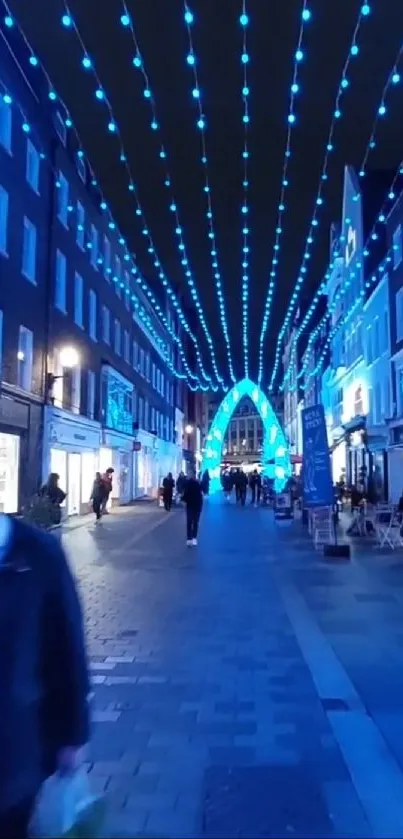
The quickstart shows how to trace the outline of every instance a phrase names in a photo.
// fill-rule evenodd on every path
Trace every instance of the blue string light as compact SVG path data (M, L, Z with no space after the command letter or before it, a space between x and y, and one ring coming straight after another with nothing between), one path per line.
M249 101L250 87L248 81L248 67L249 61L247 31L249 22L247 0L242 0L242 11L239 20L243 32L241 61L243 72L242 100L243 104L243 149L242 153L243 167L243 179L242 183L243 195L241 210L242 240L242 332L244 363L244 378L249 379L249 346L248 323L249 301L249 204L249 125L250 121L249 108Z
M158 276L177 313L180 323L189 336L194 346L197 362L200 368L202 377L207 387L203 386L202 390L207 389L217 390L218 388L204 370L201 354L196 337L190 328L174 292L164 272L155 247L138 195L135 184L124 148L118 124L114 116L111 104L93 62L91 62L90 70L94 78L96 86L95 91L95 96L97 100L101 101L107 112L107 125L108 131L117 137L119 160L125 168L127 175L129 192L131 192L136 204L135 214L143 224L142 234L148 241L148 251L153 261L154 266L157 270ZM71 21L71 29L76 35L84 56L88 55L86 47L77 24L65 1L64 5L65 11ZM181 356L187 370L189 370L185 353L182 346ZM130 20L129 29L132 24Z
M173 366L170 355L170 350L155 328L145 308L140 302L138 297L124 282L120 281L120 288L128 295L138 316L146 326L162 352L165 362L172 373L176 378L185 379L189 376L188 386L194 390L207 390L208 386L203 385L190 369L179 337L170 326L164 312L153 294L144 281L139 273L132 257L127 251L125 241L119 232L116 224L113 220L105 201L102 197L99 208L109 214L109 229L118 231L119 239L119 244L125 247L124 259L131 273L135 276L136 282L149 299L161 321L177 345L186 370L185 374L178 372ZM30 60L35 56L23 30L18 26L19 32L30 55L28 60L31 67L40 68L49 88L53 90L50 78L45 68L36 61ZM80 139L62 99L57 96L58 106L64 113L66 127L72 128L76 137L78 145L81 145ZM20 109L21 118L21 127L25 134L31 133L31 127L22 110ZM55 167L42 151L41 160L46 158L55 176L55 185L60 187ZM6 90L3 96L4 102L9 105L14 104L12 98ZM87 161L93 185L97 187L97 182L88 160ZM80 149L77 156L84 160L84 152ZM100 256L97 263L102 264L103 260ZM91 242L87 242L87 247L91 247ZM39 149L41 145L40 139L38 145ZM7 9L7 3L3 4ZM113 277L114 282L118 279Z
M286 208L286 193L289 187L289 178L288 174L289 162L292 155L292 148L293 128L296 122L295 105L296 98L300 91L299 72L301 61L303 57L303 45L306 25L311 19L311 13L308 7L308 0L303 0L300 25L297 46L295 53L291 87L290 88L290 100L288 114L288 125L285 150L282 171L280 197L277 209L277 219L269 282L265 305L259 345L259 360L258 381L261 385L263 373L264 342L271 311L271 307L276 286L281 244L281 238L283 231L283 221Z
M305 242L303 258L288 308L276 342L275 360L268 390L272 391L279 368L281 356L281 348L283 339L298 305L301 289L303 285L307 271L307 263L311 257L312 246L316 240L317 230L319 226L318 217L324 202L322 195L324 189L324 185L328 179L328 168L330 157L334 150L334 137L336 126L342 117L341 104L344 95L349 86L348 72L352 58L357 55L359 51L357 41L363 21L369 14L369 7L367 3L365 6L361 6L355 26L351 44L343 69L336 97L331 124L325 151L325 155L312 217L308 234ZM262 330L261 339L262 348L267 327L266 321L266 329ZM260 380L263 375L263 356L260 372Z
M212 196L207 149L206 128L204 124L200 131L201 162L203 167L204 181L203 192L205 196L207 224L208 228L209 248L213 278L218 299L221 324L225 341L228 366L231 380L234 384L236 380L234 373L231 352L222 280L218 260L218 254L213 211ZM193 83L192 96L196 105L199 123L204 122L204 118L201 91L199 81L198 66L199 62L195 54L192 30L192 26L194 22L194 16L185 0L184 1L184 20L187 31L189 53L195 57L195 61L192 66L193 74Z
M399 49L398 54L393 67L389 74L385 83L372 127L370 135L359 171L359 176L362 180L366 174L368 161L371 153L376 147L376 135L377 129L382 118L386 111L386 103L389 91L400 83L400 77L399 68L403 53L403 44ZM284 377L282 388L289 379L297 351L297 343L299 338L305 331L309 323L313 316L319 301L325 290L337 259L340 254L340 249L345 245L345 233L342 232L339 243L339 250L334 254L327 270L323 281L316 292L306 313L294 336L293 342L291 362L289 368ZM350 220L346 220L346 226L347 228ZM353 200L357 200L358 196L355 196Z
M207 343L212 366L215 377L220 386L225 389L224 381L218 370L212 337L208 329L193 273L191 269L183 236L183 228L180 222L178 206L173 193L172 180L167 161L169 157L161 136L159 156L164 168L164 184L170 194L169 203L169 208L175 222L175 232L180 259L186 283L190 291ZM154 122L157 131L161 131L157 113L156 102L150 85L143 58L136 35L133 19L131 19L130 25L127 29L131 36L134 50L133 64L142 74L144 82L144 91L151 108L151 126ZM194 68L197 59L191 49L186 58L188 66ZM197 125L200 131L204 131L207 123L204 114L198 118ZM129 14L125 0L122 0L123 14Z

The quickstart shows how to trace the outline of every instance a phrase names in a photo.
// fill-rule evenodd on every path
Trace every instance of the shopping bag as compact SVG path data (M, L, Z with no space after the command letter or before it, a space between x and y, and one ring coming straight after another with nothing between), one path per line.
M46 780L39 791L35 804L29 827L29 834L32 839L61 839L66 836L72 839L88 839L99 835L104 815L104 799L92 794L86 772L82 770L69 774L56 773Z

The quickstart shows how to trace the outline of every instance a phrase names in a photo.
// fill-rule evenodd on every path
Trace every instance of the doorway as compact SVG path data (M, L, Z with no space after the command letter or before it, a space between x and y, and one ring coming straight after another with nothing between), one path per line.
M77 453L68 453L68 484L67 507L68 516L74 515L78 515L80 511L80 494L81 472L81 456Z

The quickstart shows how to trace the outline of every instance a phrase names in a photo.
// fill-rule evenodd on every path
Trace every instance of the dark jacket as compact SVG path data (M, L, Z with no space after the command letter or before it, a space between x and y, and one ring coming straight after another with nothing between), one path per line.
M35 794L43 778L55 771L57 752L64 746L81 746L89 740L89 723L88 702L89 684L84 646L81 609L72 576L62 549L56 538L14 519L10 547L0 563L0 813Z
M108 491L105 484L104 480L101 478L97 478L94 480L91 497L91 500L100 502L106 498L108 494Z
M171 478L165 477L163 480L163 494L164 498L172 498L175 485L175 481Z
M186 480L183 498L184 501L188 507L188 508L197 511L201 511L203 504L203 491L201 486L199 482L194 478L190 478Z

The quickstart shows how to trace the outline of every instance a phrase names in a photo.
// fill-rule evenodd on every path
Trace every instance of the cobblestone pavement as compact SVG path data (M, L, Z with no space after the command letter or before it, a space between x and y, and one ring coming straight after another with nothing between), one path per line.
M89 770L94 787L106 793L108 804L107 834L119 837L146 836L264 837L403 836L403 761L403 557L384 558L362 554L350 563L328 564L315 553L298 524L275 523L269 510L240 509L208 498L203 515L198 549L185 547L183 509L168 514L150 505L111 515L98 527L82 527L65 535L65 542L83 596L93 685L93 734Z

